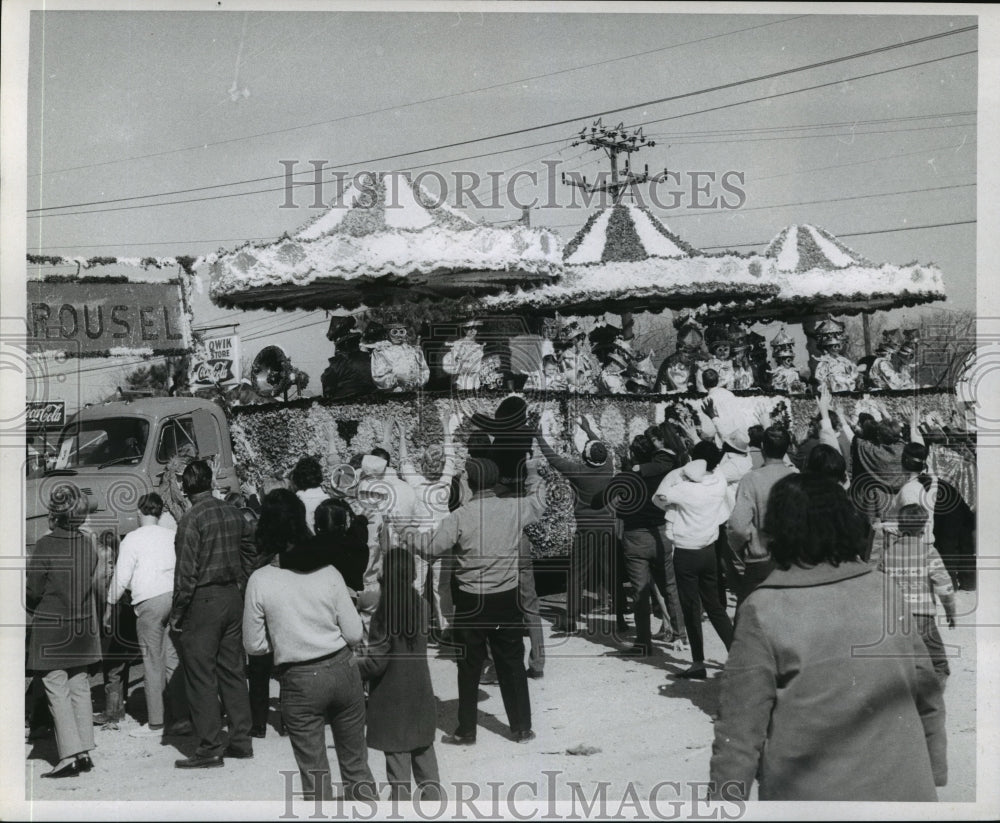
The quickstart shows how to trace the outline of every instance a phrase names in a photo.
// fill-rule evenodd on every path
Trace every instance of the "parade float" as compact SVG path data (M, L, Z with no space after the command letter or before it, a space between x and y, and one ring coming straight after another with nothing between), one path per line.
M294 366L295 353L270 344L255 355L250 375L227 374L227 381L188 392L219 403L226 411L235 462L244 488L261 489L270 478L285 477L301 455L317 455L331 478L338 467L380 445L395 451L385 432L401 430L411 457L433 475L446 420L455 413L461 421L454 438L459 462L465 458L476 415L485 420L511 392L525 397L530 415L560 452L575 454L581 417L586 417L624 465L630 440L668 414L696 420L704 399L704 372L713 369L735 396L735 418L741 426L779 421L801 439L815 411L817 383L826 382L844 413L940 422L956 420L956 397L952 387L920 387L911 377L913 353L936 342L891 329L858 368L856 352L844 352L844 317L944 300L943 274L932 264L874 264L819 226L795 225L785 228L760 253L704 253L682 238L631 195L636 185L650 179L629 169L630 154L652 142L600 126L578 140L604 150L612 160L611 182L585 188L612 196L610 205L593 213L565 247L551 231L518 224L501 227L477 223L411 182L407 173L371 175L298 230L269 243L251 243L204 258L125 260L30 259L29 265L67 273L29 276L29 326L44 348L73 348L84 354L196 354L200 343L190 332L190 292L207 268L212 302L227 308L329 311L330 366L319 381L323 395L305 396L310 377ZM532 541L538 556L566 553L572 533L571 501L563 479L542 467L551 509ZM952 434L933 445L931 462L975 508L974 436ZM641 352L631 329L635 315L669 312L676 332L675 352ZM134 268L176 271L166 286L175 290L179 316L134 290L146 287ZM73 287L92 300L99 281L119 290L120 301L104 294L102 306L75 306L62 292ZM810 363L797 363L791 330L798 324L806 337ZM773 320L786 324L769 341L752 329ZM220 371L211 353L201 353L207 372ZM126 296L135 291L135 318L129 317ZM866 380L881 374L884 386L875 391ZM102 338L127 340L125 347L100 344Z
M585 415L614 447L620 465L632 436L661 421L669 406L696 415L704 396L700 380L704 368L743 351L747 381L732 384L743 425L779 419L801 438L815 410L816 371L824 359L842 358L843 326L835 317L943 301L943 275L933 264L875 265L820 227L797 225L783 229L761 253L701 253L628 195L633 186L649 177L632 173L626 160L642 143L600 128L590 137L612 156L611 205L594 213L564 248L550 232L519 225L502 228L481 225L435 200L402 174L377 176L365 197L347 198L288 237L219 254L211 265L210 295L220 307L326 309L335 314L328 336L342 361L370 364L370 391L232 407L230 416L234 450L251 484L286 475L302 454L320 456L329 470L383 443L386 423L398 423L416 460L442 441L444 416L457 411L463 421L455 436L459 459L463 458L474 414L490 415L511 391L524 395L532 416L561 451L572 455L578 418ZM950 387L873 391L860 379L838 391L838 404L850 416L861 412L910 420L915 407L921 419L953 420L955 399ZM630 344L632 314L670 310L677 332L677 350L656 364ZM935 457L974 507L976 474L968 455L939 443ZM770 341L774 365L767 363L767 342L750 325L777 320L803 327L811 362L797 367L785 329ZM550 512L553 527L535 542L538 555L565 553L572 531L571 514ZM453 364L460 361L478 365L490 359L491 345L506 379L493 382ZM546 379L544 355L555 347L562 365ZM428 318L436 320L448 339L433 349ZM555 505L564 496L560 479L544 472ZM801 378L771 383L783 367ZM627 153L624 173L616 173L617 152ZM590 359L592 375L581 379L580 363ZM378 357L394 357L380 368Z

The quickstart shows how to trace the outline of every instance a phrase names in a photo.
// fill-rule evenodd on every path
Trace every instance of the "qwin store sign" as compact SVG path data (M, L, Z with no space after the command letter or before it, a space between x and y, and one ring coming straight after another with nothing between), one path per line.
M198 347L193 358L189 377L189 381L192 388L236 386L239 379L239 339L236 334L207 338Z

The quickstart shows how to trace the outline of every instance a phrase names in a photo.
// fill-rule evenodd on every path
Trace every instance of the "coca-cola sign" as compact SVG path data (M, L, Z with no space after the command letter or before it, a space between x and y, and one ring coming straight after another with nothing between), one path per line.
M30 401L26 403L25 419L26 431L55 430L62 428L65 422L65 403L61 401Z
M207 338L197 348L190 370L190 382L193 387L228 386L235 385L239 378L239 340L237 335L232 334Z

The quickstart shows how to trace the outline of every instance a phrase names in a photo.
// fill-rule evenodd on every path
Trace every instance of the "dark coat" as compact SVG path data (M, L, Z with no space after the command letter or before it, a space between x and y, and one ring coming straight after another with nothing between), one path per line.
M418 633L412 650L401 637L388 637L381 608L373 618L368 649L358 659L361 676L370 681L367 715L367 743L369 747L386 752L409 752L431 745L434 741L436 725L436 706L427 659L427 639L425 630Z
M596 508L606 506L612 509L620 520L625 531L663 528L665 523L664 511L652 502L652 498L666 474L671 470L666 462L659 462L655 460L635 466L614 476L605 490L594 499L592 505Z
M376 390L371 371L371 359L368 352L356 351L339 352L329 360L329 364L321 377L324 398L342 400L353 399L373 394Z
M946 784L945 712L941 689L916 625L902 615L906 605L885 597L884 578L862 562L847 562L835 567L825 564L774 571L741 605L733 642L722 679L719 717L716 721L710 780L720 786L730 780L743 785L744 798L755 778L759 779L759 800L808 801L935 801L935 785Z
M491 445L478 450L474 455L470 449L470 456L480 457L492 460L498 467L501 481L515 484L524 480L526 473L526 463L532 452L532 444L537 432L528 425L527 406L521 397L508 397L499 403L495 417L491 417L483 413L474 413L471 418L473 424L483 431L489 434Z
M28 561L26 587L26 600L31 619L28 635L28 670L41 673L87 666L102 659L94 587L98 556L92 537L79 531L56 529L38 540Z

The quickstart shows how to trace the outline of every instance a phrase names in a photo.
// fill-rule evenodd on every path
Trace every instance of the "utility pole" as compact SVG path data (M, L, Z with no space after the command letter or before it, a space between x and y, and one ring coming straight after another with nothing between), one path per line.
M624 194L631 186L660 178L658 176L650 177L647 163L642 173L633 173L631 169L631 154L644 148L654 147L656 143L643 135L641 127L630 132L626 130L622 123L612 128L604 127L599 118L588 128L582 128L576 139L570 145L574 147L583 144L591 145L593 150L604 150L610 161L611 173L611 182L589 184L584 176L581 181L568 179L563 171L561 180L563 184L581 188L590 193L601 191L611 193L613 204L618 204ZM620 177L618 161L620 154L625 154L624 169ZM666 176L666 168L662 174Z
M601 117L588 128L584 126L570 146L574 147L583 144L591 145L594 150L604 150L610 161L611 182L589 184L584 176L581 181L568 179L563 171L561 179L563 184L580 188L591 194L598 191L611 193L613 205L619 204L623 196L634 185L664 178L668 172L664 169L662 175L649 176L648 163L642 173L633 173L631 167L631 155L641 149L654 147L657 143L644 137L641 126L629 133L621 122L613 128L604 127ZM623 338L629 341L634 335L634 322L631 312L621 313ZM618 157L624 153L624 172L619 176Z

